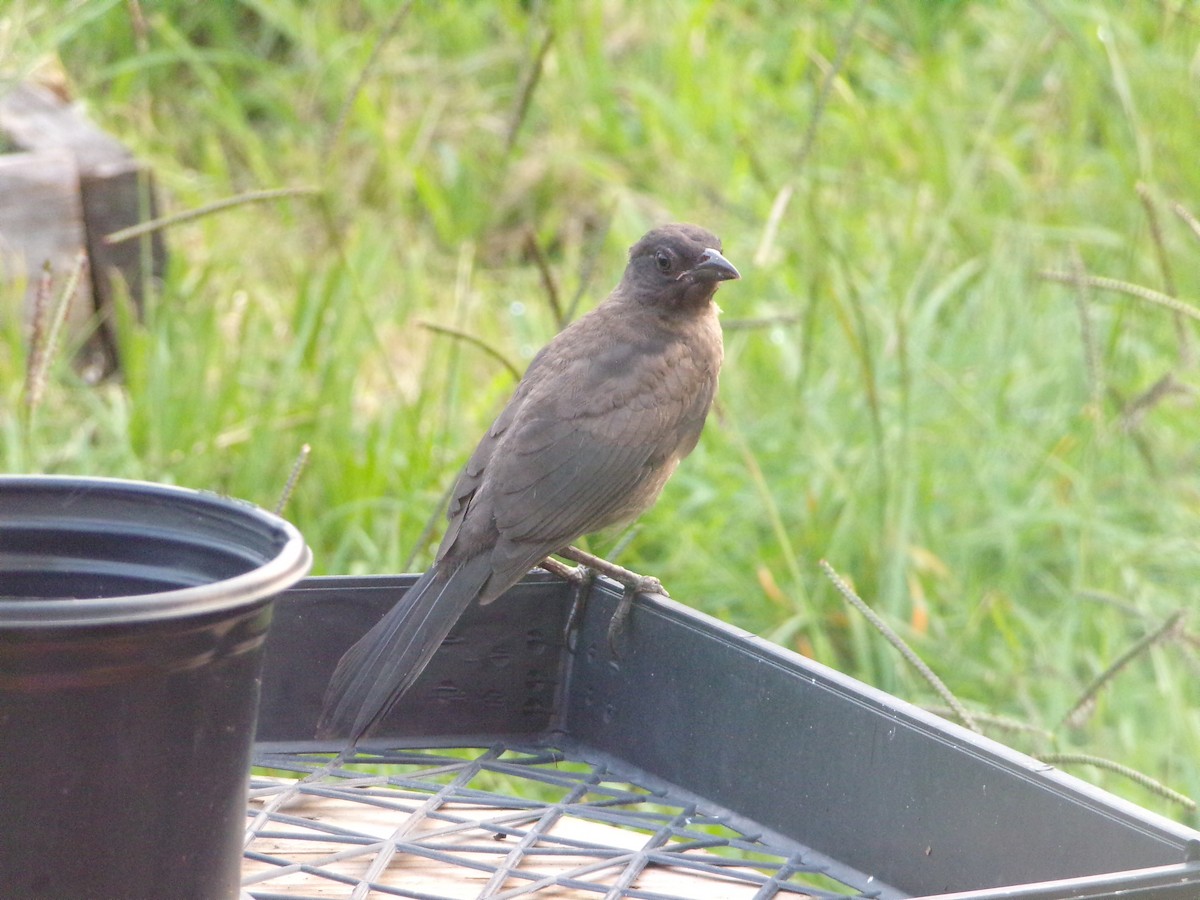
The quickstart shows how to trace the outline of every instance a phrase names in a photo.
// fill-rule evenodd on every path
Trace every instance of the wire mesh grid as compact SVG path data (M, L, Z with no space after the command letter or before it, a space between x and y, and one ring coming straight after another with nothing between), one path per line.
M243 897L257 900L402 897L422 900L590 897L672 900L875 897L868 884L851 884L795 847L772 846L759 835L745 833L693 803L648 790L597 765L573 761L557 750L498 745L483 749L362 751L348 761L328 755L259 751L252 782L243 876Z

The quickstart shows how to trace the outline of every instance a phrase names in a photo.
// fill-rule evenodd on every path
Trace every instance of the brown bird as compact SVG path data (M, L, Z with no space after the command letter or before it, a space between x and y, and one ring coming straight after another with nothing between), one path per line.
M559 553L580 536L631 520L652 505L680 460L695 448L716 390L724 348L713 297L721 281L740 277L713 234L695 225L671 224L651 231L631 248L624 276L605 302L564 329L534 357L511 399L474 451L457 481L448 510L449 525L432 566L385 616L341 658L327 689L318 734L323 738L348 736L352 746L385 715L414 682L465 609L473 602L490 603L550 554Z

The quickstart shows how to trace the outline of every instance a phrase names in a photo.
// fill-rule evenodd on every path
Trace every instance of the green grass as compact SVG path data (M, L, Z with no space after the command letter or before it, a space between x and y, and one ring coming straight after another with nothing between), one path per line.
M768 317L770 325L729 331L719 413L622 555L622 563L661 576L675 597L920 703L936 696L821 575L826 558L972 709L1019 717L1054 736L999 735L1027 751L1089 752L1123 762L1200 798L1196 622L1140 655L1101 692L1091 716L1071 727L1062 720L1097 675L1177 610L1191 610L1199 568L1196 370L1167 311L1125 295L1046 282L1037 273L1081 263L1087 271L1196 299L1200 243L1170 204L1200 213L1194 62L1200 11L1194 2L905 2L867 5L847 39L858 5L745 2L419 4L396 26L392 3L279 0L142 4L144 31L118 0L56 4L18 0L0 15L0 59L18 76L56 55L95 118L153 165L168 210L193 209L245 191L289 187L318 191L217 213L170 229L171 268L143 323L123 328L124 381L86 387L59 353L41 404L28 424L19 416L27 340L11 315L0 326L0 469L140 477L217 490L272 506L303 443L313 454L287 511L314 547L317 573L389 572L427 564L432 544L418 543L447 486L514 383L493 355L423 327L423 321L474 334L521 368L556 328L526 236L535 235L566 304L594 305L620 275L625 247L662 219L695 220L716 230L745 277L719 294L727 322ZM1118 776L1083 767L1078 774L1185 822L1194 815ZM1180 387L1130 417L1141 395L1169 373ZM1154 242L1139 182L1157 210L1163 251ZM536 83L530 70L547 33L551 41ZM21 286L8 286L0 308L16 308Z

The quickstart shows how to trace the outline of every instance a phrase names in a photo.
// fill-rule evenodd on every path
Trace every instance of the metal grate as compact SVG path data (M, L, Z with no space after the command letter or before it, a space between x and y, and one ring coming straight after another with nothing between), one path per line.
M486 749L362 751L348 761L326 754L258 751L252 784L243 881L243 894L256 900L402 897L443 900L464 898L591 897L667 900L875 897L868 884L846 883L795 847L770 846L761 836L743 833L694 802L646 789L601 766L572 760L559 751L498 744Z

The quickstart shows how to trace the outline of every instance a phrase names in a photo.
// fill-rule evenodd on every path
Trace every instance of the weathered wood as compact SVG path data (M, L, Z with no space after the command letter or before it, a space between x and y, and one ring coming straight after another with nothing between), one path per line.
M151 175L120 142L94 125L79 109L48 90L32 84L19 84L0 90L0 140L19 151L0 156L0 246L6 257L0 277L26 281L26 307L32 304L41 267L48 260L56 272L67 272L80 247L88 251L90 266L89 290L79 298L72 322L76 339L87 339L79 363L93 374L104 375L117 368L113 310L118 292L126 291L139 315L146 296L164 270L166 255L161 233L120 244L106 244L105 235L156 216L155 195ZM74 207L63 196L68 191L75 195ZM47 170L39 175L36 170L40 165Z
M107 167L125 165L134 161L132 153L117 140L94 125L77 106L67 103L58 95L38 85L27 83L18 83L10 86L0 97L0 130L10 144L18 149L31 152L61 148L70 148L80 172L89 175L102 174Z
M114 312L118 291L125 291L140 319L146 298L161 279L165 268L166 253L161 232L155 232L145 237L114 244L107 243L104 237L117 231L155 217L157 210L151 172L131 159L123 168L112 167L103 173L90 174L81 172L80 185L88 253L93 273L92 286L99 315L99 334L110 370L118 367Z
M25 323L31 318L33 300L43 265L48 263L58 282L65 279L86 241L76 165L71 152L60 148L35 152L0 155L0 279L9 283L24 283L26 287ZM86 326L94 311L91 287L86 281L81 284L70 313L70 322L74 332Z

